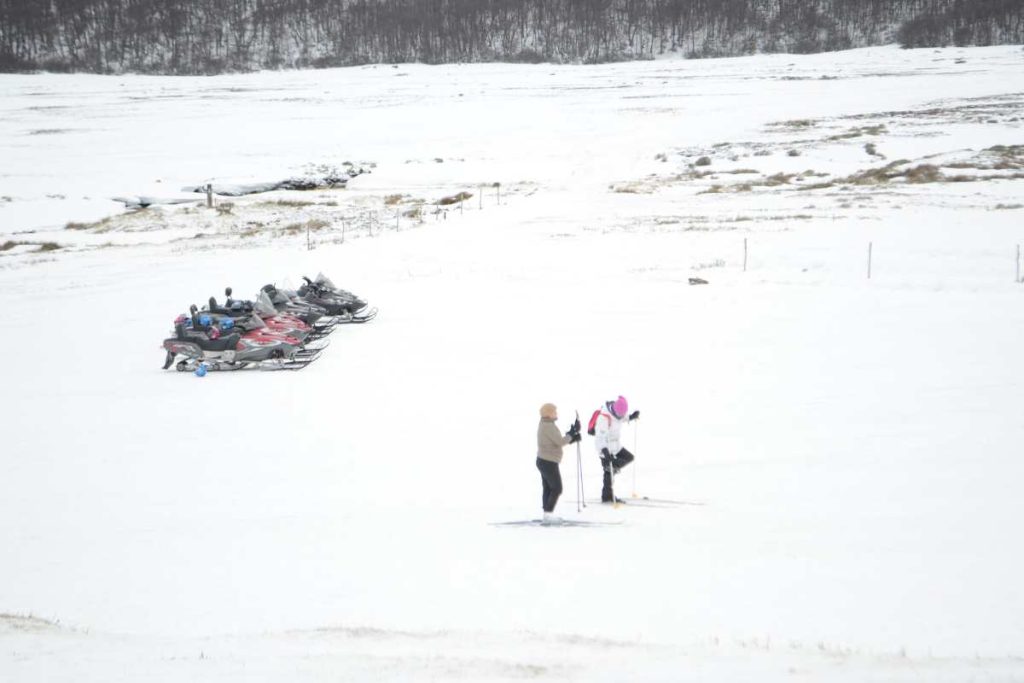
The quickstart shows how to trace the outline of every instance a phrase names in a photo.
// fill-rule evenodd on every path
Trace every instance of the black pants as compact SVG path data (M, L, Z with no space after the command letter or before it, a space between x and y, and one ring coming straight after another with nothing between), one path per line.
M602 456L601 460L604 472L603 477L603 485L601 497L603 502L608 502L613 500L614 496L612 483L613 471L617 472L624 467L633 461L635 456L623 447L610 461Z
M536 465L541 474L543 491L542 496L542 504L544 512L553 512L555 508L557 501L563 490L562 482L558 463L537 458Z

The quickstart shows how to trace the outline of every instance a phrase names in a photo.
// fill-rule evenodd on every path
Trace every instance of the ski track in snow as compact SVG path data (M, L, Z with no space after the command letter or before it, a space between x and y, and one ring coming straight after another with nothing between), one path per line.
M900 50L889 47L820 55L580 66L406 65L197 78L63 75L0 76L0 287L6 293L0 476L0 679L17 681L202 680L756 680L902 681L1024 680L1022 554L1010 531L1022 514L1019 410L1024 322L1015 262L1024 211L1024 54L1019 47ZM301 373L182 374L160 371L162 341L174 316L231 286L246 299L267 281L293 285L320 270L381 309L376 321L335 331L322 358ZM538 517L540 490L533 462L536 407L553 400L563 425L620 392L644 415L624 442L639 458L617 478L618 491L703 503L679 508L576 506L576 450L566 448L559 515L621 524L596 528L499 528L491 523ZM362 168L345 189L275 192L126 211L112 197L188 198L181 188L333 174ZM581 458L586 497L599 493L599 469L588 437Z

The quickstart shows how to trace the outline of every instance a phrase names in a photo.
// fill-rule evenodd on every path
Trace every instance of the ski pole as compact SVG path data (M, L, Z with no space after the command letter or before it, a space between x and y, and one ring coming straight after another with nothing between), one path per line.
M575 483L577 508L577 513L581 512L580 479L581 460L579 454L579 450L577 447L577 471ZM578 418L578 411L576 411L577 420Z
M582 470L582 463L580 442L577 442L577 457L579 477L579 497L582 502L582 508L586 507L584 487L584 480Z
M581 505L586 508L585 498L583 490L583 486L582 463L580 441L577 441L577 509L578 514L581 510ZM578 424L579 418L578 411L576 411L576 419Z
M632 497L637 499L636 486L636 473L638 464L636 460L638 433L638 424L634 426L634 457L632 477Z
M577 465L576 488L576 492L577 512L581 512L581 494L580 492L581 488L580 484L581 480L580 469L581 471L581 460L579 450L577 447Z

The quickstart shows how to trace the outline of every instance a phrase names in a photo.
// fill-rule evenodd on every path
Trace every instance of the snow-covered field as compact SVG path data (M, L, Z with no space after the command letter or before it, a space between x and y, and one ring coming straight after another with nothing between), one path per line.
M1022 386L1024 319L1017 250L1024 234L1024 52L1018 47L910 51L879 48L823 55L581 66L407 65L198 78L66 75L0 76L0 280L3 293L0 496L0 681L584 680L589 681L1024 681ZM159 370L172 318L229 286L248 299L266 282L294 285L320 270L381 308L372 324L341 328L319 362L299 373L185 374ZM508 528L492 523L540 516L540 479L534 466L537 408L558 403L563 427L621 392L643 416L624 441L638 459L617 481L620 494L689 500L678 508L576 506L576 449L566 449L562 517L623 522L601 528ZM343 188L216 197L214 207L182 188L321 176L364 169ZM585 437L582 462L587 497L599 493L598 461ZM191 201L127 210L115 198Z

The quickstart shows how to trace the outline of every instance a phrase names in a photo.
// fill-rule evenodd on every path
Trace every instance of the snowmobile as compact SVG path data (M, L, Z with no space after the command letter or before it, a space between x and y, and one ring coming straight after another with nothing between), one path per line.
M283 329L275 329L267 326L259 315L255 313L243 319L245 326L237 331L241 334L243 340L249 339L264 342L282 342L291 346L296 346L301 350L321 350L330 344L329 340L318 341L307 338L303 339L302 334L294 334L289 330ZM186 325L199 330L214 338L233 331L237 329L236 319L226 316L219 316L205 311L198 311L194 305L189 309L193 317L186 319Z
M303 369L318 358L322 348L303 348L299 339L267 331L255 330L244 333L232 331L234 321L230 318L223 319L220 325L214 325L211 315L199 313L194 304L191 308L192 316L179 315L174 322L174 336L164 340L163 347L167 353L163 370L174 366L180 372L196 370L202 362L208 370L236 370L254 366L263 369Z
M330 317L326 308L311 303L296 299L285 290L279 289L274 284L268 284L261 288L258 301L262 302L263 296L278 313L292 315L299 318L308 324L315 324L326 318ZM336 321L329 319L322 321L333 325Z
M294 337L305 343L311 342L329 334L331 328L321 327L316 329L295 317L277 314L272 305L267 306L253 305L249 302L233 301L230 307L219 306L214 297L210 297L208 305L203 312L208 313L216 324L225 319L234 320L234 328L243 331L264 329Z
M289 326L302 330L308 330L306 340L311 341L324 337L332 332L337 323L322 309L313 310L308 307L289 307L284 303L276 305L267 293L260 289L256 301L232 299L232 287L226 287L225 292L226 297L224 306L217 306L215 298L211 297L209 301L209 309L218 314L227 314L236 318L257 315L262 321L275 328ZM283 302L288 299L283 296L279 298Z
M324 307L330 315L339 316L341 322L356 323L363 323L371 320L377 315L376 307L371 308L365 301L350 292L336 287L333 282L321 272L314 281L303 275L305 283L296 291L296 295L303 300Z

